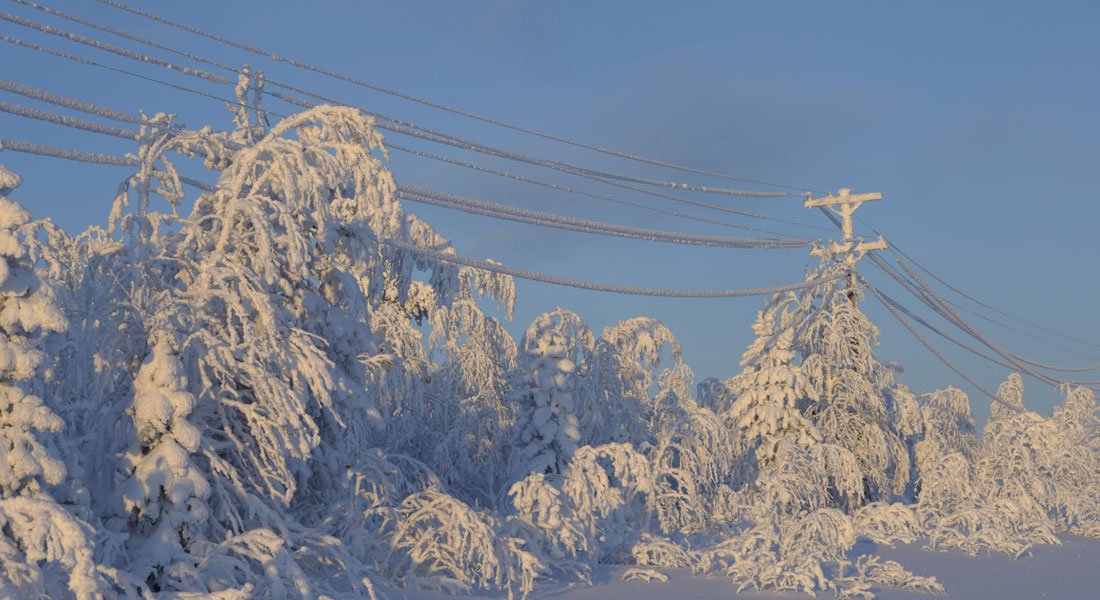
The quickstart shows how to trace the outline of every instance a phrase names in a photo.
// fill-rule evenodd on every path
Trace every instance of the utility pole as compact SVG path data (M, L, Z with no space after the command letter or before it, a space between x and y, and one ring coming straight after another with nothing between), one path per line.
M842 237L840 242L832 241L827 244L816 241L810 255L825 258L836 258L848 266L851 271L848 276L848 297L852 303L856 304L858 282L854 270L857 263L868 251L887 249L886 241L880 236L876 241L866 242L854 236L852 217L863 202L883 200L883 195L879 193L852 194L849 188L841 188L836 195L829 194L821 198L808 197L804 204L806 208L822 207L833 212L840 218Z

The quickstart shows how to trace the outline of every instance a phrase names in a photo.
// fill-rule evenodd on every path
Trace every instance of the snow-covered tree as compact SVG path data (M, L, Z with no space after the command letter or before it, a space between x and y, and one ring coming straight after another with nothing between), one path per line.
M1081 435L1081 430L1072 426L1072 421L1089 417L1091 391L1082 389L1067 388L1067 400L1053 418L1045 418L1031 411L1024 410L1010 414L1008 410L999 411L997 420L988 424L982 443L981 454L975 465L976 484L988 498L1014 501L1050 520L1059 530L1083 533L1096 532L1100 527L1100 515L1096 502L1100 497L1096 487L1097 457ZM1015 405L1022 406L1022 384L1018 375L1012 374L998 391L998 396Z
M20 230L31 218L23 207L6 196L20 184L20 178L0 164L0 448L5 456L0 461L0 597L60 597L70 594L78 598L96 598L114 592L105 576L109 572L95 563L95 540L93 528L52 497L50 487L61 484L66 474L65 466L39 436L60 432L65 423L36 396L27 393L18 385L36 376L44 355L34 345L44 332L63 330L68 324L54 302L51 288L39 279L29 259Z
M430 455L426 460L448 485L463 498L484 505L495 505L511 476L506 448L516 419L516 407L507 401L507 373L514 368L517 354L516 343L498 319L485 315L473 300L457 300L450 306L437 307L431 315L432 329L430 340L437 354L446 354L438 372L434 373L428 393L436 417L424 431L435 431L435 439L431 442Z
M731 517L722 505L725 491L744 484L752 470L747 463L752 460L745 436L729 427L721 416L687 398L680 403L677 420L656 431L656 441L643 447L653 472L653 491L650 497L651 511L662 534L688 535L705 531L722 525Z
M516 463L517 474L521 477L529 473L562 473L576 450L580 437L575 401L575 373L582 353L591 349L593 343L591 334L581 319L574 313L560 309L538 316L527 329L521 342L522 352L512 378L514 382L509 399L519 406L520 414L517 420Z
M861 295L859 289L849 290L841 278L807 289L791 314L792 326L797 328L795 346L803 357L801 368L820 400L807 411L825 442L835 444L852 452L858 459L865 483L867 501L877 501L904 494L909 485L911 472L909 452L896 423L898 412L891 404L891 396L887 393L893 384L893 376L890 370L879 362L874 353L879 331L855 303ZM825 265L811 276L826 278L847 267L843 265Z
M923 438L914 446L917 471L922 472L950 454L958 452L968 462L974 460L978 445L974 420L971 414L969 397L955 386L924 395L920 408L923 425Z
M149 355L135 377L133 402L129 411L137 438L120 463L124 479L119 487L118 511L127 524L127 544L132 561L129 567L130 573L156 591L172 589L188 590L193 576L193 559L188 555L193 540L203 535L203 527L209 515L206 499L210 491L208 482L191 455L199 450L202 435L187 419L194 407L194 396L188 392L182 364L175 355L167 333L157 333L154 338Z
M770 465L775 459L781 437L789 435L794 442L806 445L821 441L821 435L811 421L802 412L818 400L816 389L811 386L798 365L793 364L796 355L792 348L794 329L782 326L782 310L791 300L776 298L763 310L759 312L753 327L756 339L744 353L741 362L744 371L730 380L729 389L736 399L731 406L729 416L732 422L742 429L752 445L762 466Z
M672 332L662 322L646 317L638 317L623 321L605 330L596 342L584 366L585 375L579 383L578 411L586 416L581 423L581 444L599 445L611 442L631 442L639 444L650 440L657 415L656 398L651 395L650 387L661 378L661 373L655 374L667 357L673 364L662 371L676 371L683 364L680 347Z

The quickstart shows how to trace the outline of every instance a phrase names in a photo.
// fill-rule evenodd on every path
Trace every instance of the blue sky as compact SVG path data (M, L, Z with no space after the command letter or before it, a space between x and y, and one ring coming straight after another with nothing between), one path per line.
M845 187L886 193L887 201L866 205L859 214L937 274L1003 310L1100 343L1096 176L1100 145L1097 9L1092 3L955 2L711 2L677 6L647 2L312 2L200 2L142 2L145 8L217 33L416 95L571 138L682 164L824 191ZM453 241L463 254L568 276L644 286L711 288L755 287L797 281L812 261L803 250L764 251L677 247L567 233L408 205ZM546 158L644 176L685 179L690 177L524 136L274 63L90 2L52 5L226 63L264 68L270 77L474 140ZM734 374L761 299L691 300L620 297L520 282L515 333L539 313L559 305L579 312L596 329L635 315L654 315L674 329L698 378ZM4 44L0 49L0 76L126 110L173 111L188 125L230 126L229 116L217 103L90 67L69 64ZM565 214L648 227L738 235L732 231L565 195L396 153L390 166L399 181ZM15 195L38 216L50 216L72 232L104 221L122 171L4 152L0 162L23 174L27 184ZM904 381L920 392L954 383L972 393L976 413L983 419L989 402L919 346L872 299L865 308L882 329L880 357L904 364ZM125 142L0 114L0 136L101 152L131 151ZM97 60L222 95L226 89L38 34L5 22L0 32L89 56ZM977 320L991 338L1035 359L1077 365L1099 363ZM764 200L712 197L709 201L825 227L827 222L796 199ZM442 149L429 150L675 210L655 198L625 195L551 173ZM945 352L992 389L1006 373L940 344ZM84 34L108 37L7 2L3 9ZM1058 394L1029 380L1026 402L1045 412ZM774 231L815 236L828 233L773 224ZM1100 357L1100 348L1052 339ZM884 276L865 264L867 277L885 284ZM272 99L268 107L283 112L291 109Z

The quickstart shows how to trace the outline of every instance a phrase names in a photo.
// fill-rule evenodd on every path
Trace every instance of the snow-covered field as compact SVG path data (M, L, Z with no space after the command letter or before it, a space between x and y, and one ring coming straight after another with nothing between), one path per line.
M945 586L947 597L963 600L1087 600L1100 597L1100 540L1066 535L1061 546L1044 545L1033 548L1030 555L1016 560L1002 554L971 557L955 551L927 551L922 543L902 544L892 547L860 542L853 550L852 557L869 552L900 562L918 575L934 576ZM735 597L748 599L805 598L809 596L791 592L757 592L748 590L738 593L727 578L698 576L685 569L661 569L670 581L646 583L619 579L627 567L605 565L594 574L592 587L556 583L540 586L528 597L532 600L686 600ZM875 591L880 600L928 600L928 594L896 589L883 589ZM454 597L438 593L409 591L408 600L441 600ZM505 593L493 595L474 595L469 598L507 598ZM818 598L832 598L832 592L820 592Z

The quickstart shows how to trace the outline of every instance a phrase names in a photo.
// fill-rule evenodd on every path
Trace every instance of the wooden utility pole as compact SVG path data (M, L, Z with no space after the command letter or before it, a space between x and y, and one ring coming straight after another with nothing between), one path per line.
M854 305L858 302L856 292L858 284L854 270L857 263L868 251L887 249L886 241L880 236L876 241L866 242L854 236L852 218L856 210L865 202L883 200L882 193L852 194L849 188L841 188L836 195L830 194L820 198L808 197L804 204L806 208L822 207L835 213L841 220L842 241L820 242L814 244L811 255L826 258L836 258L848 266L853 271L848 275L849 298Z

